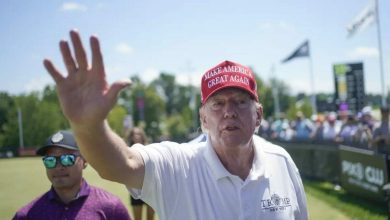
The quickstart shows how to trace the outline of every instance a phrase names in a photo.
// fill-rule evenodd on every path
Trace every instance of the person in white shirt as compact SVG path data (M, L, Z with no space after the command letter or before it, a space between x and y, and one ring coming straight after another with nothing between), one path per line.
M71 56L70 47L66 41L60 41L60 48L68 73L67 77L59 72L50 60L45 60L44 65L57 84L58 92L62 108L73 129L82 153L103 178L124 184L134 195L149 204L157 213L160 219L178 220L213 219L235 220L240 219L308 219L305 193L298 170L291 158L284 149L254 136L255 128L260 125L263 114L262 107L259 102L255 77L250 69L237 63L225 61L207 71L202 77L201 86L201 99L202 105L199 111L203 131L208 135L204 142L179 144L172 142L164 142L152 144L147 147L138 144L129 148L123 140L111 130L106 119L107 115L116 102L116 97L121 89L132 83L128 81L119 81L110 85L106 82L102 55L100 49L98 38L93 35L90 39L92 54L92 66L88 65L86 54L77 31L71 31L70 34L73 45L75 57Z

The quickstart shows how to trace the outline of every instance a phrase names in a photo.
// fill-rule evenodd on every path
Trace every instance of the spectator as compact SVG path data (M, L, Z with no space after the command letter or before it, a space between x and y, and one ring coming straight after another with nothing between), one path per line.
M274 139L280 139L281 137L281 132L282 132L287 129L288 126L289 128L289 123L287 119L286 120L285 115L282 111L281 113L279 113L278 117L271 125L271 138Z
M52 185L51 189L41 196L35 199L25 206L18 210L12 220L21 220L25 219L34 220L47 220L70 219L78 220L91 219L104 219L129 220L128 211L119 198L99 188L90 185L82 178L82 172L88 164L79 151L78 146L71 132L67 131L60 131L49 137L44 146L38 149L37 154L43 156L43 163L46 169L47 176Z
M340 130L341 125L342 124L338 122L337 119L336 113L332 112L331 112L327 115L326 119L327 119L326 123L324 123L323 136L324 140L327 141L335 141L335 139Z
M313 131L310 135L310 138L317 141L323 141L324 139L324 131L325 127L324 123L325 119L323 115L322 114L318 114L320 115L317 115Z
M371 115L371 108L370 106L366 106L358 114L359 121L358 128L355 135L356 139L358 145L371 148L372 138L372 133L373 129L374 121Z
M356 135L358 128L358 121L357 121L355 116L354 115L349 113L347 121L342 126L340 130L340 131L336 137L336 142L342 143L346 143L350 144L355 143L357 142Z
M308 140L310 139L310 135L313 129L313 126L311 122L307 119L305 117L301 111L298 111L296 114L296 119L293 123L292 128L295 132L294 137L294 139L299 140Z
M381 114L381 120L379 124L375 126L375 128L373 132L373 146L378 149L378 150L386 153L390 153L390 132L389 111L389 107L385 106L383 108L382 106L380 110Z

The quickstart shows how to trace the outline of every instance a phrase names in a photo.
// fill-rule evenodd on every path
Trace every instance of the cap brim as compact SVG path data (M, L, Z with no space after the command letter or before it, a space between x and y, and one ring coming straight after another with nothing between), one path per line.
M75 150L79 151L79 149L71 146L58 144L50 144L52 145L47 145L43 146L36 151L36 154L39 155L43 156L45 155L47 150L52 147L59 147L71 150Z
M223 89L231 88L235 88L240 89L249 94L252 98L258 102L258 96L249 91L248 90L246 87L234 84L226 84L216 89L206 97L202 103L203 104L205 104L210 97Z

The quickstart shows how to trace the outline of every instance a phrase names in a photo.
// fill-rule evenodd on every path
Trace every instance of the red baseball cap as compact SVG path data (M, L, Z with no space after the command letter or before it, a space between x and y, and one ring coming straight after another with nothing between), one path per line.
M255 78L253 73L251 69L240 64L229 61L227 60L208 70L202 77L201 88L201 101L203 105L211 95L222 89L232 87L241 89L247 92L258 102L257 86Z

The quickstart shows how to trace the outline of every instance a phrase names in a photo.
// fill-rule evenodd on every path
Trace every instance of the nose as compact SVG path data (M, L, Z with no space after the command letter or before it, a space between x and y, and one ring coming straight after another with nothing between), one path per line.
M230 101L225 104L223 115L224 113L224 118L236 118L237 116L237 107L235 103L231 101Z

